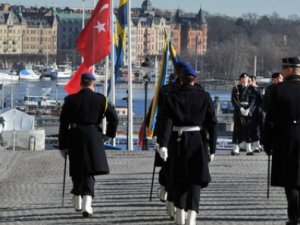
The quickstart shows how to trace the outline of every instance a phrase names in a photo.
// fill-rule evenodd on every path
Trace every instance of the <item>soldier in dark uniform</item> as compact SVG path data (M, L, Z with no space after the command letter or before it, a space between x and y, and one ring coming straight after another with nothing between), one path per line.
M264 118L263 114L262 103L263 95L262 90L257 84L256 77L252 75L251 77L250 75L250 84L253 88L255 93L256 98L255 99L255 109L253 115L254 120L253 120L255 124L254 125L256 128L254 133L253 131L252 146L253 152L261 152L262 150L261 143L263 128L263 122Z
M242 73L240 76L240 83L232 89L231 99L234 109L233 122L234 120L234 127L232 141L234 145L233 150L231 153L233 155L239 155L239 144L246 141L246 155L253 155L252 146L251 148L251 143L256 134L256 128L253 121L254 121L255 101L256 96L253 87L249 85L249 75L246 73Z
M263 96L263 111L266 112L267 112L268 109L270 104L271 98L272 88L273 90L274 85L283 81L283 77L281 73L277 72L276 72L272 74L272 78L271 83L270 85L266 87L265 92L265 94Z
M180 61L176 63L174 70L174 74L170 74L169 83L161 87L159 91L158 103L158 107L157 120L155 130L155 134L157 137L157 144L160 145L161 141L160 128L162 115L161 114L162 109L164 105L165 98L168 94L177 90L180 85L180 81L179 79L181 72L182 68L185 66L185 62ZM166 201L167 211L170 217L174 217L175 213L175 208L173 202L171 187L170 187L168 179L169 179L170 164L169 160L165 162L160 158L156 151L155 158L155 166L161 167L159 174L159 184L160 182L159 196L161 201Z
M196 72L187 64L180 77L182 84L177 91L169 93L165 98L163 110L160 145L159 153L162 158L168 158L170 161L170 182L172 187L174 203L176 208L175 220L176 224L185 224L185 213L187 210L187 217L186 224L191 225L196 225L196 217L199 210L200 190L208 185L211 180L208 164L209 160L212 160L216 149L217 131L217 121L212 100L209 94L194 84L197 76ZM209 153L202 139L201 129L206 129L209 135Z
M271 185L274 186L284 187L288 205L287 209L288 215L288 219L287 225L295 225L300 223L300 139L300 61L300 57L286 58L282 59L282 73L284 81L275 85L272 89L271 98L272 100L268 109L266 116L264 132L264 148L267 154L272 156L272 162Z
M73 205L76 211L82 211L84 217L90 217L92 214L92 208L91 203L94 196L94 190L95 180L94 175L109 174L109 168L104 149L102 130L100 126L104 116L107 120L107 125L106 136L115 138L118 121L117 114L115 110L107 101L106 97L99 93L94 93L95 77L91 74L82 74L81 79L81 89L78 93L67 96L65 99L60 116L59 139L59 149L63 150L68 149L70 165L70 175L72 179L73 187L71 191L73 195Z

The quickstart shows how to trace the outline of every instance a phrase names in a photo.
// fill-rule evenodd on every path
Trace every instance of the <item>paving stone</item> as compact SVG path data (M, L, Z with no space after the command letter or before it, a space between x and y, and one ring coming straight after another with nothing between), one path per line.
M27 151L16 151L2 150L0 154L0 224L38 225L43 224L88 224L107 225L111 224L130 225L164 225L175 224L166 214L165 205L159 201L156 195L158 173L156 173L154 188L153 199L149 201L154 151L131 152L127 151L107 151L110 168L110 175L96 176L96 188L93 203L94 214L92 218L85 219L71 208L71 179L67 176L66 182L65 205L61 207L63 172L63 165L64 161L57 150L39 151L35 152ZM231 156L229 151L218 151L214 160L210 166L212 181L207 188L202 190L200 200L200 211L197 217L197 224L206 225L218 224L223 225L249 224L254 225L264 224L281 225L285 223L287 217L286 212L286 200L282 188L271 188L269 200L266 198L267 184L267 156L263 153L259 153L253 156L247 156L243 153L239 156Z

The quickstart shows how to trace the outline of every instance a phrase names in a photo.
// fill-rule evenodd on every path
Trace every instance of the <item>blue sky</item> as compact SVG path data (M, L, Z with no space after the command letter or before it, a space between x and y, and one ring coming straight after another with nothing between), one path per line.
M197 12L201 6L203 10L204 10L214 14L229 15L227 16L238 17L249 12L253 13L257 13L259 15L270 15L274 12L278 13L282 17L287 17L290 15L296 15L300 16L299 9L300 11L300 0L231 0L151 0L153 7L157 8L166 9L175 9L179 8L185 11L190 12ZM42 6L52 6L53 3L59 6L63 7L67 6L72 7L82 7L82 0L0 0L0 3L20 4L28 6ZM140 7L143 1L144 0L131 0L132 7ZM85 0L86 7L93 7L95 0ZM119 0L114 0L114 5L117 5Z

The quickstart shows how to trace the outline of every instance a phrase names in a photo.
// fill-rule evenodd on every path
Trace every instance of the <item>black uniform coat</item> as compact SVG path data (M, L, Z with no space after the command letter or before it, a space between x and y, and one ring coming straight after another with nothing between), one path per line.
M238 144L244 141L251 142L255 141L257 135L254 117L254 113L256 108L256 94L254 88L251 86L243 87L243 85L239 84L232 89L231 99L234 109L234 113L233 118L234 122L233 141L234 144ZM241 106L245 109L249 109L249 112L248 116L243 116L240 111ZM246 102L249 104L246 106L242 105L241 102Z
M300 75L291 75L286 78L284 82L274 85L271 95L272 100L269 108L267 112L264 131L264 144L265 150L269 155L272 150L272 164L271 185L275 186L300 187Z
M160 146L161 141L160 140L161 136L160 133L161 129L160 128L162 121L163 116L161 115L162 113L162 109L165 103L165 97L171 92L176 91L179 86L179 83L177 82L173 83L170 83L165 85L160 88L158 97L157 112L155 128L154 132L154 136L157 136L157 141L156 141ZM155 166L160 167L164 165L165 164L163 160L162 160L156 150L155 157Z
M60 117L59 138L59 149L68 149L70 161L70 176L81 174L87 174L96 175L109 173L109 169L104 148L102 132L100 125L104 116L107 118L107 128L106 135L110 137L115 137L118 121L117 115L115 109L109 104L107 104L107 100L102 94L93 92L90 88L84 88L77 93L66 97L64 103ZM72 124L76 124L76 127L72 128Z
M203 142L201 131L183 132L182 137L180 142L177 142L177 132L172 131L173 126L199 126L202 128L206 129L209 135L209 141L210 153L213 154L216 148L217 130L217 122L212 99L208 93L196 86L188 85L182 85L177 91L169 93L166 97L165 104L163 108L163 115L161 131L161 147L169 147L169 158L171 165L171 185L182 185L197 184L205 187L211 180L208 164L208 153Z

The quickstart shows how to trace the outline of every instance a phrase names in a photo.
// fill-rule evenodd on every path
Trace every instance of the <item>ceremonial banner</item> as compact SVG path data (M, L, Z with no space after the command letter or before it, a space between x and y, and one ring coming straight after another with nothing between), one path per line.
M154 95L153 97L151 110L150 119L148 126L148 132L149 136L153 136L153 132L155 127L156 120L157 108L158 98L159 90L162 86L166 84L167 80L168 63L169 59L169 45L168 36L169 35L165 34L164 48L163 55L160 66L160 72L158 77L157 78Z
M76 93L81 89L80 84L81 75L84 73L91 73L92 71L92 67L87 67L83 62L73 75L66 85L65 85L64 89L68 94L72 94Z
M120 75L120 67L124 66L124 55L126 43L126 35L127 19L128 21L127 14L128 8L127 0L120 0L119 5L118 12L116 18L117 32L114 37L115 53L116 51L115 58L115 76L117 79Z
M77 49L84 59L84 63L85 63L87 67L95 64L101 60L105 57L110 54L111 46L111 42L110 19L110 0L100 0L93 11L92 15L84 29L81 32L77 40Z

